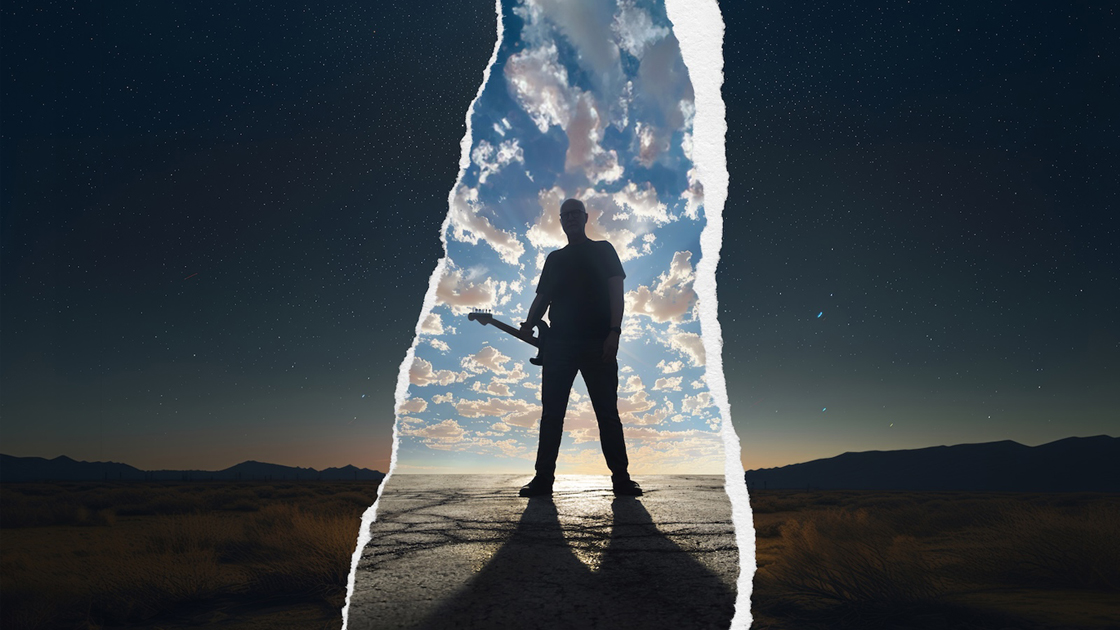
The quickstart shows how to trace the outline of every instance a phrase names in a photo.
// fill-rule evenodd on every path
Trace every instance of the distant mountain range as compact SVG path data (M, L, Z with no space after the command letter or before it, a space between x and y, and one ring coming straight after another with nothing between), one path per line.
M52 481L252 481L323 480L348 481L352 480L379 481L386 475L378 471L349 465L341 468L329 468L321 471L310 468L292 467L253 461L247 461L220 471L182 470L165 470L145 471L122 463L77 461L65 456L48 459L36 457L17 457L0 454L0 482Z
M1120 492L1120 438L1101 435L1093 437L1072 437L1033 447L1009 441L891 451L848 452L835 457L775 468L749 470L744 474L750 489L790 489L794 488L870 490L1056 492Z

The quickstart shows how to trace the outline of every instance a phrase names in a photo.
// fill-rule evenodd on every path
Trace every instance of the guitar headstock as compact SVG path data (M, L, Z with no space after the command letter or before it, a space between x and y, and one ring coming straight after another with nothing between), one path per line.
M471 321L477 321L484 325L490 324L493 320L493 315L491 312L482 310L477 310L468 314L468 319Z

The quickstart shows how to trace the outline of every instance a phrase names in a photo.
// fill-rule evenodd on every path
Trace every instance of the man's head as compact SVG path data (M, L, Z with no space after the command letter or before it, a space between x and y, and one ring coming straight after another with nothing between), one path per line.
M561 204L560 211L560 217L561 225L570 243L580 241L586 238L585 227L588 219L588 215L584 204L579 199L568 199Z

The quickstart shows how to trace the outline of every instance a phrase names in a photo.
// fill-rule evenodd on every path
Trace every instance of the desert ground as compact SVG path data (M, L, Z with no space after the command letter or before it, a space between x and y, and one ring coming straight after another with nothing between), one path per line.
M84 483L0 484L0 627L13 630L49 628L337 628L361 514L376 498L376 482L207 483ZM908 628L1017 629L1066 628L1087 630L1120 627L1120 496L1097 494L996 494L754 490L751 494L757 540L757 571L752 598L755 629Z
M971 629L1120 628L1120 496L1103 494L936 493L752 490L751 497L756 534L756 564L752 608L757 630L857 628Z

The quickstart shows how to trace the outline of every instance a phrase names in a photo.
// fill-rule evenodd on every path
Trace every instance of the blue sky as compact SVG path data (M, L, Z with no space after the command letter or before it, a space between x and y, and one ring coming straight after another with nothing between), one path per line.
M494 328L468 321L466 314L482 308L515 327L525 318L546 254L567 244L558 220L560 202L572 196L583 200L589 212L588 236L613 243L626 269L626 309L620 353L620 411L624 423L632 472L723 472L723 444L718 432L719 414L704 379L705 363L694 284L704 224L703 189L692 164L693 89L662 3L564 3L528 1L503 7L503 35L485 84L471 111L470 159L450 197L444 232L447 256L434 280L434 305L422 317L406 398L398 408L398 472L528 472L535 455L539 415L539 368L528 363L534 349ZM582 381L578 378L569 405L558 473L605 473L595 420Z

